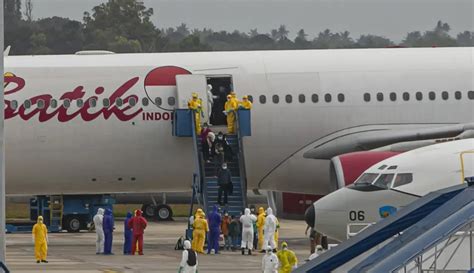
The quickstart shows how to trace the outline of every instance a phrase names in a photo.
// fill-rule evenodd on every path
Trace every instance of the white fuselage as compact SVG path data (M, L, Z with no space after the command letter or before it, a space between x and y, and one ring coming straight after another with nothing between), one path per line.
M462 177L469 177L474 176L474 139L461 140L433 145L410 151L379 162L368 169L356 180L355 184L338 190L322 198L314 203L314 220L316 229L330 237L341 241L347 238L348 225L356 229L360 225L375 223L382 219L380 208L388 206L399 209L407 205L422 196L434 191L463 183ZM361 184L362 180L374 185Z
M145 78L156 68L170 66L180 67L192 73L209 76L232 75L233 88L239 97L248 94L255 98L252 113L252 136L244 138L244 147L249 189L259 188L286 191L326 194L329 190L329 161L303 159L303 153L316 145L334 140L346 134L382 128L408 128L470 122L474 120L474 100L468 98L468 91L474 90L473 48L422 48L416 49L382 49L181 53L151 54L118 54L95 56L11 56L5 58L5 73L14 73L15 81L6 81L6 103L16 101L20 107L27 99L32 104L30 108L6 109L6 185L8 194L49 194L180 191L190 189L193 169L192 139L172 137L171 114L151 103L144 107L142 98L162 98L162 108L173 109L174 105L168 105L168 97L176 97L177 88L171 85L158 90L146 85ZM40 109L37 95L42 100L56 99L59 107ZM87 106L90 97L97 97L97 105L88 109L76 103L79 98ZM71 98L71 106L67 108L60 107L67 98ZM132 95L138 103L131 107L127 102ZM117 96L125 102L121 107L114 104ZM443 91L449 92L449 100L440 98ZM104 98L112 99L111 106L103 105ZM436 100L429 99L429 92L436 93ZM365 92L371 95L370 101L363 100ZM461 99L454 98L456 90L461 92ZM422 92L422 100L416 99L416 92ZM409 100L402 99L405 92L409 93ZM273 96L279 96L279 104L273 101ZM266 104L260 101L261 96L266 96ZM391 101L391 93L396 94L396 100Z

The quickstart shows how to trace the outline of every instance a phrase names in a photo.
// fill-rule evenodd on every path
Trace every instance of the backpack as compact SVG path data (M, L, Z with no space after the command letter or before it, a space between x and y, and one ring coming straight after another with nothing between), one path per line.
M188 251L188 256L187 265L193 267L191 266L195 266L197 263L196 252L190 249L186 251Z
M175 246L175 250L183 250L184 248L184 238L182 237L180 237L177 242Z

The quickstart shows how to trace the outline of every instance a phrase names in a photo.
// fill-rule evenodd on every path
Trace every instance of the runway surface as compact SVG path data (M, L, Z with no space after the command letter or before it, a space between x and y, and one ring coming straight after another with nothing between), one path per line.
M114 233L114 244L113 249L115 256L95 255L95 232L49 234L49 249L48 258L49 264L36 264L35 260L31 234L7 234L7 265L12 272L35 272L39 271L54 272L157 272L177 272L179 262L181 258L181 251L175 251L174 247L178 238L184 234L186 222L183 218L173 222L159 223L151 223L146 230L144 256L122 256L123 232L123 225L122 221L116 221L116 229ZM199 255L199 272L244 272L248 273L255 272L261 272L261 260L263 254L255 253L251 256L242 256L239 252L223 251L218 255ZM301 264L309 253L309 240L304 234L306 224L302 221L280 220L281 227L280 232L280 245L283 240L287 241L291 249L295 251Z

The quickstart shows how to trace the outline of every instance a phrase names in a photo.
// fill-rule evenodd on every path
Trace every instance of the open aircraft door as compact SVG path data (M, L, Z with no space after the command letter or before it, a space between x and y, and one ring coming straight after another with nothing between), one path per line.
M209 122L209 111L207 101L208 101L207 92L207 81L205 75L177 75L176 78L177 93L178 109L188 109L188 102L192 97L192 93L197 93L200 99L202 99L202 106L203 112L202 123Z

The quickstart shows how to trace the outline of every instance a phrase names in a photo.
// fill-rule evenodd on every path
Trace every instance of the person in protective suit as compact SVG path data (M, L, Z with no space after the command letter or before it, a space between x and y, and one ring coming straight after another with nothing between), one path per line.
M182 258L179 266L178 273L196 273L197 271L198 262L197 257L197 253L193 250L191 249L191 245L190 241L186 240L183 245L184 249L182 253Z
M279 262L278 258L276 254L272 252L272 248L268 245L266 248L266 254L263 256L262 261L262 272L265 273L277 273L278 271Z
M251 110L252 106L252 102L249 101L248 96L243 96L243 100L240 103L239 109L240 108L248 110Z
M296 256L294 252L288 249L288 246L286 242L283 242L281 246L281 250L277 251L277 255L279 262L280 266L278 272L281 273L289 273L293 271L293 270L297 268L298 261Z
M132 229L128 226L129 222L132 218L132 214L131 212L127 212L126 218L124 222L124 239L123 254L126 255L130 255L132 252L132 242L133 238Z
M38 263L42 262L44 263L48 263L47 259L46 261L47 256L48 244L49 242L47 233L48 233L47 227L46 226L43 222L43 217L38 215L37 222L33 227L32 232L32 236L35 247L35 254L36 262Z
M231 95L227 95L227 101L224 106L226 115L227 115L227 122L228 134L235 134L235 121L236 119L235 112L238 108L238 103L236 99L233 99Z
M221 215L219 214L218 209L216 205L213 206L213 210L212 212L208 214L209 233L208 244L208 254L217 254L219 249L219 240L220 232L221 232L220 228L222 221Z
M104 254L107 255L112 255L113 232L114 228L114 221L112 213L112 210L107 208L105 211L105 214L103 220L104 238Z
M193 246L194 246L193 250L199 253L204 254L204 244L206 236L206 233L210 231L209 230L208 222L206 221L204 212L203 212L198 215L197 213L193 225Z
M131 255L135 255L138 247L138 253L139 255L143 255L143 248L144 230L146 229L147 225L147 221L142 215L142 211L140 210L136 210L136 214L128 223L128 227L132 229L133 236L132 237L132 244Z
M196 135L199 135L201 132L201 116L202 108L201 101L198 97L198 95L197 93L193 93L192 95L192 99L188 101L188 107L189 109L194 111L195 123Z
M275 240L275 233L277 226L277 220L273 213L272 209L269 206L266 213L267 215L265 219L264 230L264 245L265 249L269 244L272 247L273 251L276 251L277 245L276 247Z
M104 232L103 227L104 209L99 207L96 214L93 218L94 226L95 226L96 238L96 254L103 254L104 252Z
M266 250L263 245L264 243L264 232L265 218L266 216L265 211L263 207L260 207L258 211L257 223L258 237L258 250L262 251L262 252Z
M255 215L250 214L250 209L246 208L244 213L245 214L240 217L240 221L242 225L242 239L241 246L242 256L243 254L244 256L246 247L248 250L248 255L252 255L251 251L253 248L253 234L254 236L253 223L258 220L257 219Z

